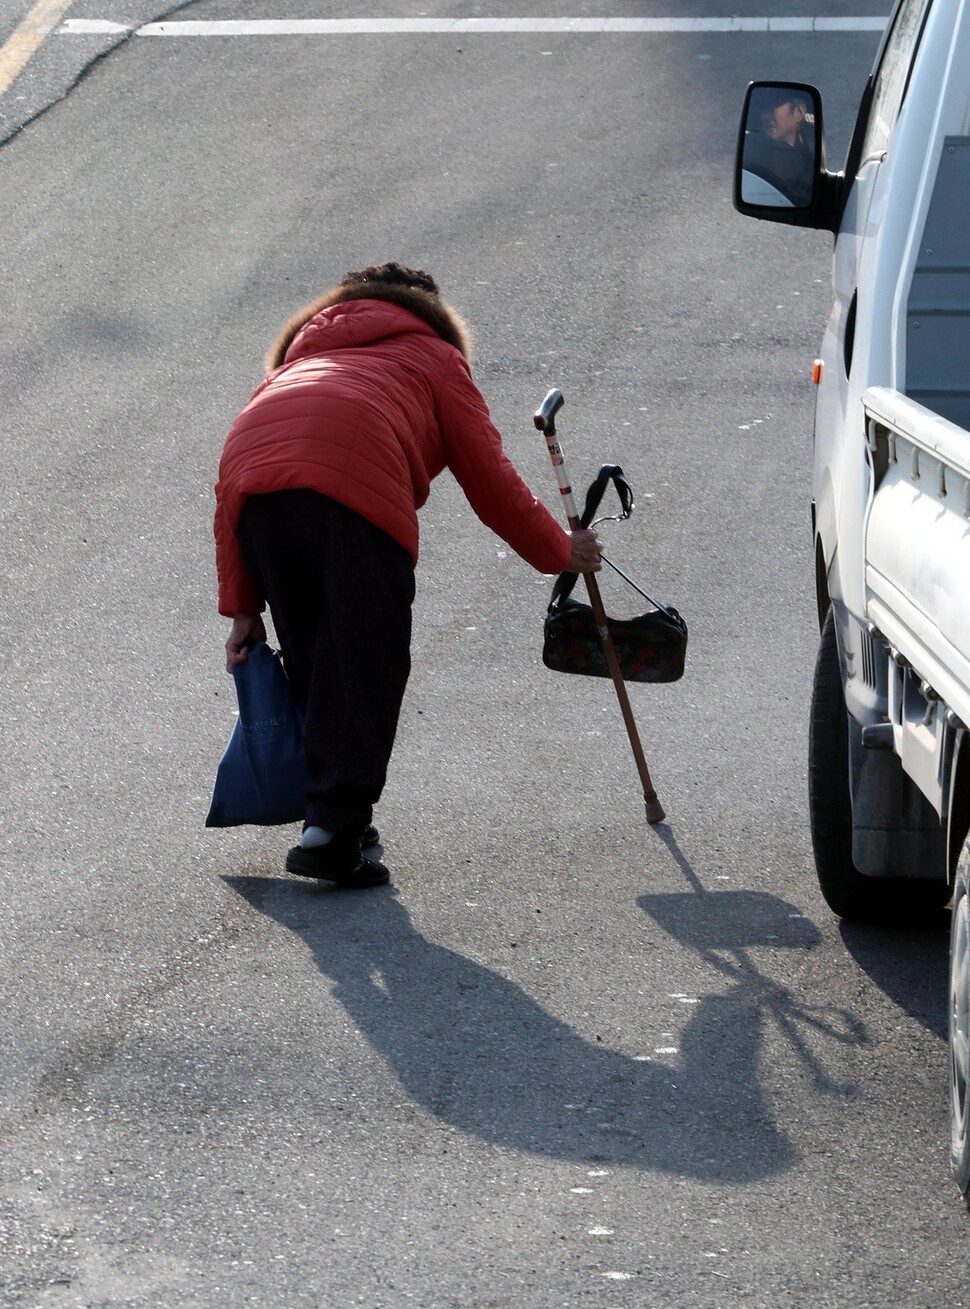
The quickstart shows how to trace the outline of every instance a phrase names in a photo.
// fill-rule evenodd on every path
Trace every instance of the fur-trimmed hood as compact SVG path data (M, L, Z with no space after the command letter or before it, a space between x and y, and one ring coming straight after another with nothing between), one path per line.
M306 306L289 320L266 356L267 374L271 373L281 366L312 352L308 338L313 336L318 319L336 306L353 301L380 301L392 304L409 311L429 326L435 334L457 349L470 364L471 358L471 337L465 322L455 310L438 297L418 287L371 282L365 284L339 285Z

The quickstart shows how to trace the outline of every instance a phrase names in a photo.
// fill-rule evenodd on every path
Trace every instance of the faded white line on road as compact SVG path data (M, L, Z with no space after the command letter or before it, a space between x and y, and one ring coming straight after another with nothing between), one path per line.
M190 20L153 22L133 29L105 20L69 19L57 30L60 35L88 35L129 31L138 36L162 37L415 34L595 34L650 33L659 34L793 32L882 32L887 17L833 17L633 18L453 18L254 20Z
M0 48L0 95L6 91L48 34L55 28L69 8L73 0L38 0L4 44Z
M120 34L131 33L135 30L123 24L107 20L67 20L57 31L57 35L72 34L95 35L102 34Z

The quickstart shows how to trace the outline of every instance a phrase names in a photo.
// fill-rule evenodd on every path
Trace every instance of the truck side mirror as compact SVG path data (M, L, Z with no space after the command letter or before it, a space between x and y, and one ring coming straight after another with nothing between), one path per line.
M739 212L766 220L815 227L828 227L827 217L819 212L830 193L825 167L821 96L816 88L807 84L756 82L749 84L743 107L735 161L734 203Z

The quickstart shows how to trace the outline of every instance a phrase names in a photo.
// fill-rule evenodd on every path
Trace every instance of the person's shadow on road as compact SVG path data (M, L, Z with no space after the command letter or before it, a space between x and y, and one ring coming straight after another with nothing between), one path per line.
M334 981L333 994L412 1099L441 1120L474 1137L509 1148L560 1159L630 1166L727 1183L745 1183L783 1173L796 1162L796 1149L776 1125L760 1086L759 1056L766 1011L795 1012L787 993L746 966L726 994L698 998L675 1055L654 1053L651 1039L644 1053L622 1053L583 1037L502 974L422 936L393 888L351 893L281 879L239 876L224 879L255 908L301 937L322 973ZM788 905L775 900L772 921L786 924L791 944L810 949L818 936L813 924L790 918ZM649 897L640 902L653 916L663 916L665 899L675 902L675 916L683 910L683 896ZM769 897L735 891L734 913L744 915L746 894L763 919ZM599 982L589 977L591 1004ZM675 934L690 937L690 925Z

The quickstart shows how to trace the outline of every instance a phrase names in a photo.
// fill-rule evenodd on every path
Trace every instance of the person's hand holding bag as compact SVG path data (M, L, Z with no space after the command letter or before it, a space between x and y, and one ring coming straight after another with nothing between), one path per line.
M266 632L261 613L236 613L233 618L232 627L225 646L227 656L226 665L227 672L231 673L233 665L245 662L250 647L266 639Z

